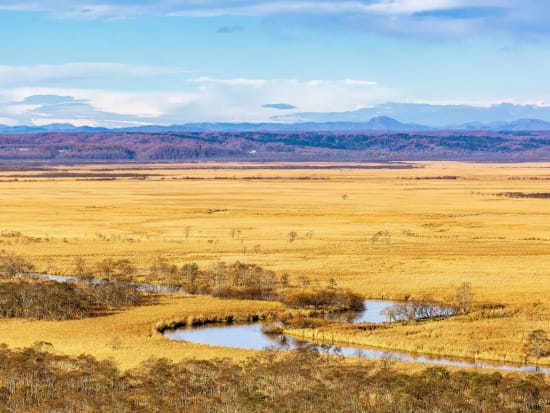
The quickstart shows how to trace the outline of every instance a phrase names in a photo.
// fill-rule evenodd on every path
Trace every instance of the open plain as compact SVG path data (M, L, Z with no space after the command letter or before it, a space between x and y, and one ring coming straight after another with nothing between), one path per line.
M32 262L39 273L76 275L84 266L94 272L105 259L126 260L135 268L125 277L140 281L163 282L149 268L160 259L179 266L195 262L202 268L237 261L258 264L281 275L287 273L293 284L325 285L330 281L368 297L407 300L431 299L453 304L459 284L470 283L473 312L443 320L411 323L371 331L332 325L314 330L292 331L298 335L325 337L340 341L419 352L521 362L525 360L523 347L531 330L550 330L550 197L550 163L497 164L432 162L376 164L349 163L345 164L136 164L69 166L36 165L0 172L0 251L20 255ZM50 342L54 351L73 355L85 352L101 358L112 358L123 367L131 367L154 355L176 359L228 356L243 358L247 351L209 349L197 344L168 342L152 328L164 320L212 314L247 314L281 309L278 303L222 300L205 297L164 297L157 304L86 320L49 321L0 320L0 341L19 348L41 341ZM550 365L550 356L538 362Z

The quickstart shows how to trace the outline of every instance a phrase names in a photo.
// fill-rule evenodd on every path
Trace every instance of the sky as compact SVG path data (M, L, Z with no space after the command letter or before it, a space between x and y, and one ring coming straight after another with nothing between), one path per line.
M550 106L550 2L546 0L264 0L163 0L159 1L95 0L0 0L0 125L41 125L53 123L116 127L150 124L166 125L193 122L263 122L302 112L346 112L389 102L489 105L503 102Z

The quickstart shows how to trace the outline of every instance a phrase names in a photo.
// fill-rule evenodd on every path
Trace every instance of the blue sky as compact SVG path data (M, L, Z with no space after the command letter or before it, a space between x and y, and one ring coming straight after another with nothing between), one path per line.
M269 121L272 117L302 112L329 112L348 111L387 102L459 103L486 105L502 102L550 105L550 2L543 0L423 0L315 1L181 0L147 1L107 0L103 1L65 0L24 1L0 0L0 123L9 125L69 122L78 125L120 126L146 124L169 124L200 121Z

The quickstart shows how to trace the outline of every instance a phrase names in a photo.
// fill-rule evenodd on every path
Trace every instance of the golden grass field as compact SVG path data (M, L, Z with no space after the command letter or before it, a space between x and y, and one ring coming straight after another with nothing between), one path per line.
M139 307L105 317L96 317L79 320L55 321L32 321L16 319L4 320L0 322L0 341L18 348L32 346L38 342L50 343L45 350L76 356L83 354L90 354L99 359L113 359L122 369L133 368L151 358L168 358L175 361L192 358L208 359L225 358L243 359L253 354L252 351L231 349L222 347L212 347L191 343L185 343L168 340L154 329L158 322L169 322L173 320L186 320L189 315L200 316L209 318L232 313L237 319L242 316L280 310L282 305L274 303L225 300L220 300L205 296L176 296L164 298L158 305Z
M355 169L342 165L336 168L274 169L266 165L221 164L57 166L47 170L5 171L0 174L0 249L22 255L33 261L39 271L55 274L73 274L75 257L83 257L90 266L106 257L131 259L138 267L138 278L146 280L149 266L158 255L177 265L194 261L204 268L218 261L256 263L281 273L287 272L294 281L304 275L324 285L332 277L339 284L372 298L415 299L429 297L444 301L452 300L457 284L471 282L476 303L506 304L506 315L499 318L470 320L466 317L392 328L369 333L341 328L331 332L338 340L442 354L470 355L474 346L482 357L519 361L524 340L532 329L550 330L550 199L511 198L495 195L503 192L550 193L550 163L494 164L440 162L421 162L412 169ZM128 360L153 355L176 358L237 354L233 351L209 350L203 346L168 342L161 337L147 337L156 321L199 313L250 312L252 308L271 310L279 304L222 301L204 297L167 298L164 305L144 307L105 317L67 322L0 321L0 341L19 347L41 340L52 342L56 350L73 354L85 352L102 357L113 357L126 367L133 364ZM143 337L133 345L123 338L127 328L137 329L131 337ZM111 174L116 179L106 180L86 178L89 173ZM112 340L123 340L117 350L107 349ZM121 178L126 173L141 175ZM291 243L290 232L298 235ZM541 302L534 312L532 303Z

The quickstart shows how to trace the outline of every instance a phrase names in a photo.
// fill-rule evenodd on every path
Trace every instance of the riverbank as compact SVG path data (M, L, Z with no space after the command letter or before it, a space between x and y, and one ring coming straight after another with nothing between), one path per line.
M550 366L550 355L536 359L526 354L525 347L530 333L535 330L549 331L550 327L550 317L545 311L534 318L528 307L506 308L499 312L486 313L481 310L474 310L471 314L453 316L443 319L423 320L401 323L394 323L388 328L371 328L367 325L357 324L330 324L311 329L299 329L285 328L284 334L299 338L329 342L336 342L351 345L360 345L391 350L397 350L414 353L521 364L528 363Z
M11 348L22 348L29 347L41 342L48 350L58 354L77 356L81 354L89 354L100 360L112 360L122 369L134 368L142 362L152 358L165 358L176 362L189 359L209 359L228 358L235 360L244 360L257 352L253 350L229 348L223 345L211 346L190 342L178 342L169 340L158 331L171 326L200 324L207 322L242 322L259 319L265 319L286 311L280 303L260 301L226 300L218 299L207 296L193 296L182 294L160 296L158 304L132 308L109 315L78 320L56 321L36 321L17 319L8 319L0 320L0 342L7 344ZM412 337L402 326L396 325L388 328L369 330L368 334L361 335L361 324L347 326L338 324L341 329L357 330L352 337L372 337L372 342L364 341L358 344L373 345L383 336L389 344L386 348L391 349L408 350L406 346L399 348L391 345L392 342L401 342L400 337ZM337 338L325 331L328 327L317 329L286 330L285 333L299 337L331 340ZM392 361L392 365L399 366L407 371L425 367L425 363L415 363ZM452 320L445 320L437 323L443 327ZM428 349L429 340L425 340L423 349ZM441 349L433 354L446 354ZM428 324L418 323L417 329ZM336 324L331 324L330 328L335 329ZM502 360L513 361L510 357ZM430 341L438 341L435 337Z
M113 360L121 369L136 368L140 363L151 358L166 358L175 362L186 359L202 359L227 358L242 360L255 353L250 351L210 347L192 343L180 343L172 342L156 331L156 324L176 320L187 320L190 316L210 318L221 317L231 313L235 318L243 317L260 312L277 312L284 308L279 303L235 300L222 300L206 296L173 295L175 296L160 296L158 304L128 309L114 314L80 320L54 321L35 321L19 319L0 319L0 343L5 343L11 348L22 348L32 346L38 342L44 342L54 353L75 356L82 354L89 354L101 360Z

